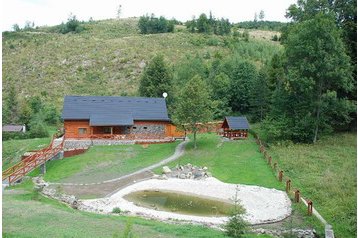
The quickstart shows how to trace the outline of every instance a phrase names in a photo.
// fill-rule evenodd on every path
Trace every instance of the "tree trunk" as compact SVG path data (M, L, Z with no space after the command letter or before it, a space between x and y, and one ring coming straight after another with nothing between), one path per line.
M321 81L319 85L318 92L318 97L316 111L316 121L315 130L314 134L313 143L315 143L317 142L319 126L320 117L321 105L322 94L323 82Z
M198 148L197 147L196 140L196 133L197 133L195 129L194 131L194 149Z
M313 143L316 143L317 141L318 133L319 125L318 127L320 116L320 108L318 105L317 109L316 120L316 124L314 136Z

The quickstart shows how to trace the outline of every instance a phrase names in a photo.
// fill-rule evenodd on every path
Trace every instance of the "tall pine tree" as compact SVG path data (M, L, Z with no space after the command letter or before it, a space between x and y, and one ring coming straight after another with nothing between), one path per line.
M162 97L163 92L170 93L172 86L172 75L164 60L164 57L161 55L157 55L150 61L148 66L145 69L143 73L140 81L139 90L140 95L146 97Z

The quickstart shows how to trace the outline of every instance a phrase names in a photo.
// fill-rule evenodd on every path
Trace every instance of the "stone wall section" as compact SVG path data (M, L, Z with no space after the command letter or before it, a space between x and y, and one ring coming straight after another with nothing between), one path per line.
M161 135L165 135L165 126L161 124L145 124L137 125L135 124L132 128L132 134L144 134Z
M118 140L65 140L64 146L64 150L83 149L88 149L90 146L95 145L119 145L134 144L135 142L136 141Z

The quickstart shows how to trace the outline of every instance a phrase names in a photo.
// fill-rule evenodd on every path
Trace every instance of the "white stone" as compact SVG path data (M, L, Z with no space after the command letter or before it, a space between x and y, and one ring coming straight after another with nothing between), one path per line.
M145 217L163 220L175 219L206 224L210 223L216 225L227 223L228 217L209 217L186 215L169 212L155 210L137 206L131 202L127 201L123 197L128 194L136 191L149 190L162 190L193 194L200 196L230 201L234 198L237 192L240 204L246 209L245 220L251 224L256 224L276 222L282 220L291 214L291 202L286 193L283 191L256 186L230 184L222 182L212 177L200 180L181 179L171 178L167 180L162 180L152 179L140 182L126 187L109 197L105 198L86 200L81 200L85 206L82 207L87 207L89 211L98 210L103 210L104 213L111 213L114 207L118 207L122 210L128 210L131 214L135 214L139 212Z
M167 166L163 166L162 171L164 173L171 173L172 172L171 169Z

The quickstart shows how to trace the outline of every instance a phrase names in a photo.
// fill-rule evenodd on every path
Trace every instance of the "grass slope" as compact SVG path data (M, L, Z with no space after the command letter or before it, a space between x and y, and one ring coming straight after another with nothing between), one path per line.
M271 146L269 151L275 161L276 159L279 165L284 171L293 181L293 186L301 189L303 196L313 200L315 207L327 221L333 225L334 231L337 238L343 238L356 237L357 215L357 189L357 138L355 133L344 133L322 138L319 142L313 145L301 144L291 145L285 146L281 145Z
M72 94L93 95L136 95L140 76L145 66L152 57L157 54L163 54L168 62L175 64L185 61L187 55L193 56L198 55L210 61L215 53L219 53L224 57L232 54L232 50L229 46L227 37L189 33L184 29L179 32L162 34L144 35L138 34L137 19L122 19L120 20L106 20L83 24L85 30L78 34L60 34L50 32L51 28L41 28L36 32L9 32L3 33L3 95L5 96L10 84L14 84L21 97L36 95L41 95L45 100L49 100L60 108L64 95ZM261 64L281 49L280 45L269 40L265 40L261 39L253 39L248 42L241 41L237 44L236 49L242 59L249 60L257 64Z
M45 175L45 180L54 182L63 181L61 182L90 183L113 179L148 166L160 161L172 155L179 142L173 142L175 143L152 144L145 148L141 145L123 145L101 146L92 146L86 153L72 157L66 158L62 160L50 161L47 164L47 172Z
M231 183L237 183L251 185L256 185L271 188L283 189L283 186L276 179L274 174L262 158L262 155L259 153L258 148L252 137L246 140L229 141L221 143L220 137L215 134L200 134L198 137L198 147L195 151L193 147L193 140L187 145L185 154L180 159L169 164L170 167L174 167L177 163L184 164L190 163L194 165L208 167L208 171L212 172L213 176L224 182ZM161 170L157 168L156 172L161 172Z
M19 162L21 160L21 156L26 152L34 150L39 150L48 146L51 141L52 135L56 132L56 128L53 126L49 126L48 129L50 136L51 137L45 138L39 138L20 140L14 140L2 141L2 169L3 171Z

